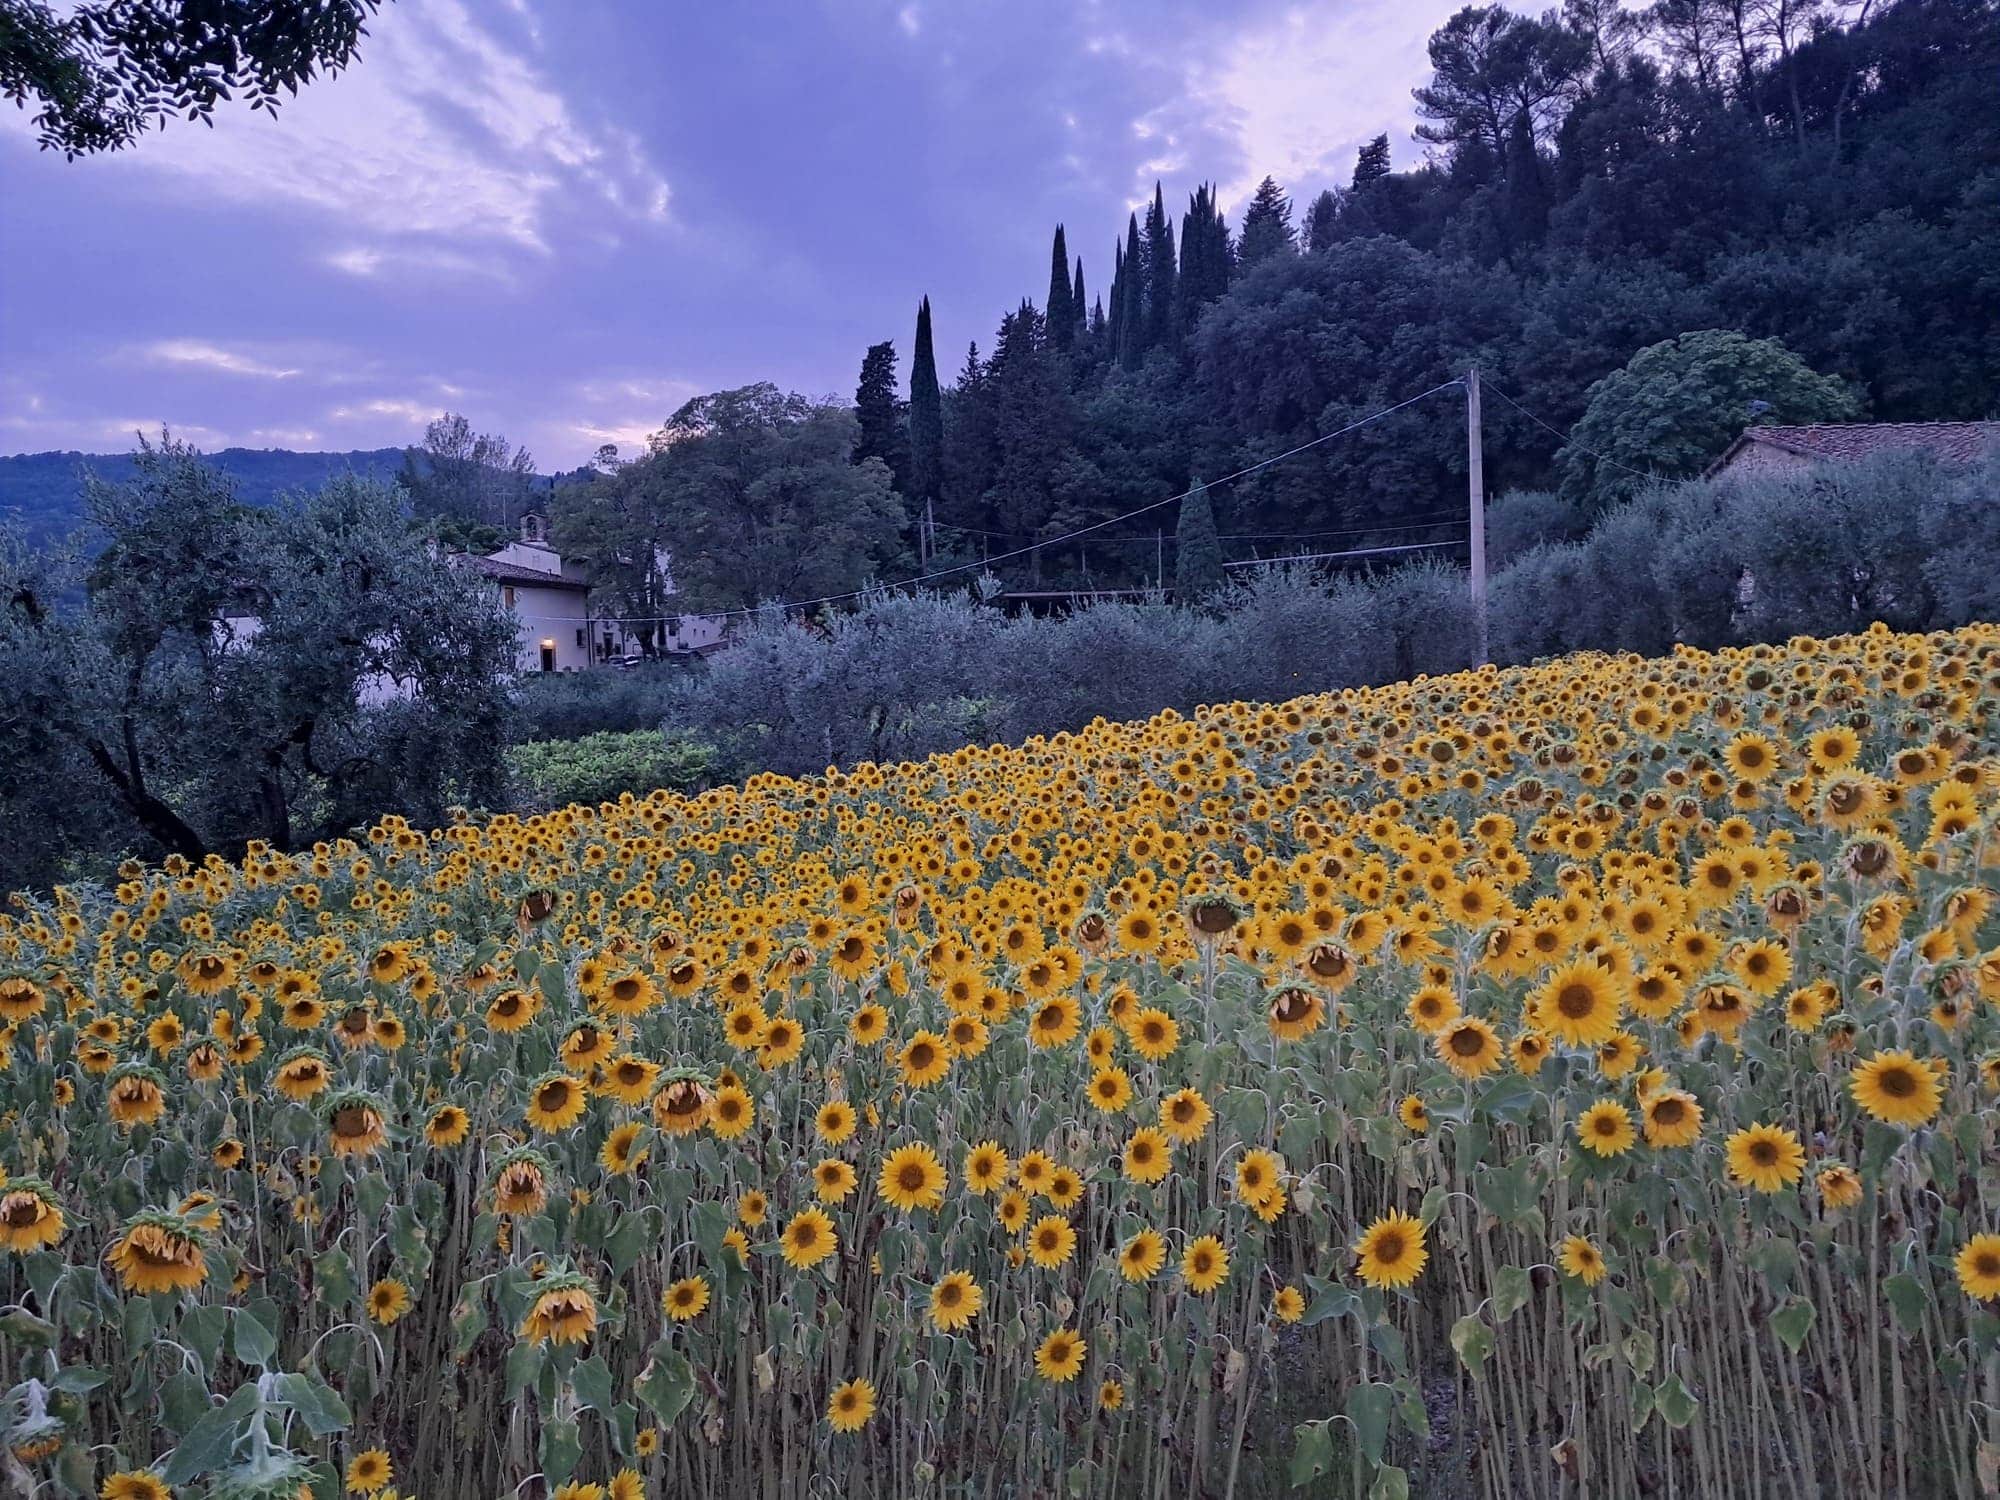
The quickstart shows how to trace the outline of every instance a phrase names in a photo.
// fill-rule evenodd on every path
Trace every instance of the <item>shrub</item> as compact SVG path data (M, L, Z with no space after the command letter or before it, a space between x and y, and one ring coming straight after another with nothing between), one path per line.
M628 668L528 675L519 681L507 721L507 738L513 744L542 740L567 740L604 731L634 731L659 726L675 688L700 669L696 664L646 663Z
M641 796L660 788L683 793L696 791L707 783L714 755L710 747L690 739L665 736L658 731L600 732L569 740L533 741L508 748L505 759L516 811L541 812L573 803L593 804L614 800L626 791Z

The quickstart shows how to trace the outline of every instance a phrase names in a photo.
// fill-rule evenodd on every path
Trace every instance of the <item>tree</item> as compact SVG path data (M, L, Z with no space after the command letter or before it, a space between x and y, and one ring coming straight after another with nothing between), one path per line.
M1051 254L1050 278L1046 313L1047 337L1054 348L1066 350L1072 346L1078 309L1072 306L1072 287L1063 225L1058 224L1055 230Z
M1359 149L1350 188L1357 193L1391 174L1391 148L1387 134L1380 134Z
M1156 182L1155 197L1149 209L1145 229L1147 305L1147 344L1154 348L1175 348L1179 342L1181 328L1177 316L1177 263L1172 222L1165 213L1161 185Z
M1339 202L1332 190L1322 190L1314 199L1309 209L1306 224L1306 247L1309 252L1317 252L1330 247L1338 237Z
M1138 369L1148 347L1150 324L1148 316L1148 264L1142 254L1139 228L1136 214L1129 214L1127 235L1123 256L1123 294L1119 299L1117 340L1120 365L1127 369Z
M1212 184L1202 184L1190 197L1189 208L1182 218L1181 243L1180 308L1184 333L1193 329L1203 308L1222 296L1228 289L1234 257L1226 221L1216 201L1216 190Z
M1501 5L1465 6L1430 38L1431 83L1413 90L1419 116L1429 123L1417 127L1422 140L1455 147L1476 137L1496 159L1504 155L1507 135L1516 116L1525 114L1537 140L1551 133L1591 61L1591 42L1553 17L1539 20L1517 14Z
M941 493L944 470L944 439L942 403L933 346L930 304L926 295L920 302L916 327L910 379L909 420L911 458L910 497L919 505L936 500Z
M902 539L908 517L886 464L874 457L852 461L860 429L853 410L843 403L813 400L762 383L695 398L682 406L652 439L650 455L620 472L635 488L635 504L645 507L645 527L670 547L675 601L683 612L698 613L841 594L861 588L887 566L903 562Z
M1211 501L1205 485L1197 479L1179 504L1175 543L1175 595L1181 603L1192 604L1207 598L1223 586L1226 579L1222 549Z
M1289 198L1271 177L1265 176L1255 191L1246 212L1237 255L1238 262L1247 267L1272 255L1291 253L1296 249Z
M864 359L857 390L855 409L859 432L852 460L857 463L876 457L888 467L899 491L906 491L911 464L909 440L906 427L907 409L898 398L895 345L887 341L870 346Z
M1859 411L1854 395L1837 379L1815 373L1779 341L1751 339L1729 330L1704 330L1657 343L1638 352L1625 367L1592 385L1588 406L1557 458L1563 499L1587 512L1599 511L1635 493L1648 475L1681 480L1698 475L1746 426L1851 421Z
M533 455L524 447L515 449L502 434L475 433L466 416L448 412L428 423L422 447L407 452L399 479L417 516L438 521L441 538L461 550L491 552L527 508L535 475Z
M38 107L32 119L42 147L75 156L130 146L147 126L175 115L208 121L217 101L240 97L253 109L275 114L281 98L317 76L332 76L353 61L368 18L379 8L380 0L261 0L256 4L189 3L185 0L98 0L57 9L39 0L0 0L0 92L25 109L32 98Z
M1003 321L986 376L986 393L991 404L995 466L992 481L983 498L1001 531L1039 540L1053 512L1055 482L1067 452L1074 414L1058 357L1046 346L1040 313L1026 301ZM1040 580L1042 560L1039 548L1030 556L1030 578Z
M143 445L130 484L91 483L88 508L105 546L74 588L57 592L17 555L0 584L0 660L38 662L37 679L0 685L10 721L21 693L31 694L38 732L63 743L94 785L156 850L194 860L260 839L281 850L340 833L387 811L440 821L453 799L495 805L501 792L498 743L516 632L490 588L431 547L393 486L348 476L270 510L239 505L228 481L183 444Z

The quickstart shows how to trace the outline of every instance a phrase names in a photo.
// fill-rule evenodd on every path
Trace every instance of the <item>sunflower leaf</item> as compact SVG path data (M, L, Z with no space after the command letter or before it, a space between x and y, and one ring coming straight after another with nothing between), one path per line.
M1496 1323L1504 1323L1528 1303L1531 1297L1532 1285L1529 1273L1520 1267L1506 1266L1495 1271L1492 1298L1493 1312Z
M670 1426L691 1401L695 1387L693 1370L685 1355L663 1339L657 1343L634 1385L635 1393L651 1407L664 1426Z
M1378 1382L1369 1382L1352 1387L1346 1403L1346 1415L1354 1425L1361 1450L1371 1464L1380 1464L1384 1453L1389 1425L1396 1403L1396 1394L1392 1386Z
M1299 1425L1295 1430L1296 1444L1290 1468L1290 1483L1293 1488L1303 1487L1331 1469L1334 1462L1334 1445L1330 1421L1319 1421Z
M1770 1325L1792 1353L1797 1354L1808 1337L1816 1319L1816 1309L1811 1302L1802 1297L1795 1297L1782 1309L1770 1316Z
M1476 1376L1480 1373L1486 1360L1495 1352L1495 1338L1493 1332L1477 1315L1467 1315L1455 1321L1450 1334L1451 1344L1466 1368Z

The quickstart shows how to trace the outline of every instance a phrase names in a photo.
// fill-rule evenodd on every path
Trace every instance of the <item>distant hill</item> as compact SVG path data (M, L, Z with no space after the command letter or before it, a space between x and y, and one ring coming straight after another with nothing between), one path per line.
M63 535L82 520L83 475L86 469L111 483L129 479L134 473L132 455L50 452L0 457L0 520L19 525L33 542L45 542ZM238 495L247 503L262 505L289 491L318 489L332 476L347 472L393 480L402 464L405 449L393 447L342 452L306 452L229 448L204 455L209 463L236 479Z

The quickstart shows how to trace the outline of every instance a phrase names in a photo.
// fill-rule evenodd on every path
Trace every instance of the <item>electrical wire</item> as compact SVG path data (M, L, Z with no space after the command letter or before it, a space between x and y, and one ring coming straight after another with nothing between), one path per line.
M1661 477L1656 473L1640 470L1591 448L1534 414L1497 386L1482 380L1482 390L1489 391L1499 396L1516 410L1563 441L1567 446L1573 446L1607 464L1641 478L1655 480Z

